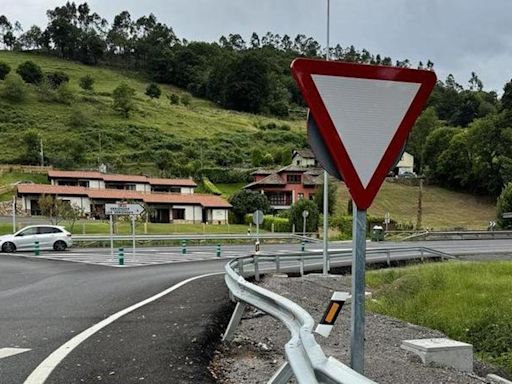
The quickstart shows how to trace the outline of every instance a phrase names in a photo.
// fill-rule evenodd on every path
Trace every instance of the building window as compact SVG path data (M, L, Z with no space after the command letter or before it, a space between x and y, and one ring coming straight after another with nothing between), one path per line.
M314 193L310 193L309 196L309 200L313 200L315 195Z
M79 180L78 183L79 186L82 187L89 188L90 184L88 180Z
M173 220L185 220L185 209L172 209L172 216Z
M287 175L287 182L290 184L300 184L301 182L301 175Z
M298 199L304 199L304 193L298 193Z

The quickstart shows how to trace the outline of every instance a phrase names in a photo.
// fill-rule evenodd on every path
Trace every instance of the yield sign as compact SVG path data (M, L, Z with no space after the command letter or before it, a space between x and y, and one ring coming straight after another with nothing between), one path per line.
M414 123L421 112L436 82L435 73L431 71L306 59L295 59L291 65L292 73L300 89L318 127L326 148L336 168L342 176L358 209L367 209L371 204L386 176L400 154Z

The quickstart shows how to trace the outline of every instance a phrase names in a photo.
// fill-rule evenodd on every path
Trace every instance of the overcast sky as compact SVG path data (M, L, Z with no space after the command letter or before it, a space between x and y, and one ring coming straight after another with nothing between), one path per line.
M379 53L383 56L391 56L394 60L408 58L415 64L419 61L433 60L438 78L444 80L449 73L453 73L457 81L466 87L472 71L477 73L487 90L497 90L500 94L504 84L512 78L512 29L509 22L512 9L512 0L331 0L331 45L338 43L345 47L352 44L359 49L365 48L374 54ZM326 42L326 0L129 0L90 0L89 4L93 10L111 22L114 15L127 9L134 19L145 14L154 13L160 21L172 26L178 37L190 40L212 41L230 33L239 33L247 40L253 30L261 35L267 31L294 36L300 33L315 37L324 47ZM46 25L46 9L64 4L64 0L0 0L0 14L5 14L11 20L19 20L25 29L33 24Z

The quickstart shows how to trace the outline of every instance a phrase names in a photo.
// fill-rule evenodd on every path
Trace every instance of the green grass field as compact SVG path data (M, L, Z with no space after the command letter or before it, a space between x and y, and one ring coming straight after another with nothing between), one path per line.
M458 228L473 229L485 229L489 221L496 217L496 201L487 197L482 197L451 191L435 186L423 186L423 228L433 228L437 230ZM392 218L398 222L416 224L419 187L402 185L397 183L385 182L368 212L372 215L383 217L387 211ZM346 212L349 194L345 185L340 183L339 192L340 198L338 207Z
M0 171L0 201L12 200L13 190L11 185L17 182L22 181L30 181L34 183L43 184L48 184L48 177L44 174L33 173L13 172L7 172L1 173Z
M471 343L480 357L504 368L512 375L512 299L510 295L512 288L512 262L453 262L437 263L401 268L396 268L367 272L366 283L373 291L373 299L368 302L368 309L413 323L440 330L454 339Z
M232 137L234 141L238 135L244 136L248 134L259 135L260 145L268 144L272 137L256 128L258 124L273 122L290 125L291 131L302 134L305 130L305 121L281 120L222 109L213 103L204 99L192 98L190 106L171 105L167 97L172 93L183 95L183 90L167 85L162 85L162 97L158 99L150 99L144 93L149 80L138 74L130 72L122 72L102 67L87 66L73 62L36 54L0 51L0 61L7 62L14 72L18 65L27 60L31 60L41 66L44 72L63 71L70 76L69 86L75 93L76 100L70 105L40 101L34 89L30 91L28 99L22 103L11 103L0 98L0 143L3 149L0 155L0 162L12 162L19 156L20 130L31 128L40 132L50 155L63 145L62 141L65 137L80 136L86 145L85 160L92 163L96 161L99 149L98 138L100 132L103 136L103 152L105 156L119 155L126 159L133 158L134 153L144 151L149 146L158 143L176 141L182 143L188 140ZM123 81L136 90L135 109L128 120L112 109L112 91ZM78 85L78 79L88 74L95 78L94 93L90 94L80 89ZM70 121L78 109L83 113L85 127L79 128L71 126ZM141 163L150 159L135 159L134 163Z
M222 193L222 197L228 199L235 193L241 190L247 183L235 183L233 184L215 184L217 187Z

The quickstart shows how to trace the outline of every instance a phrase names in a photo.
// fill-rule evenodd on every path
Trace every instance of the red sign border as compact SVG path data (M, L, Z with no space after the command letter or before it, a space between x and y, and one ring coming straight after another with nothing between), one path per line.
M362 210L366 210L372 203L386 176L406 142L409 133L428 99L437 79L433 71L394 67L360 64L332 61L298 58L291 63L292 74L295 79L310 110L332 159L339 172L343 175L344 180L357 207ZM421 84L419 89L376 169L366 188L364 188L341 139L338 134L312 78L313 74L332 76L417 83Z

